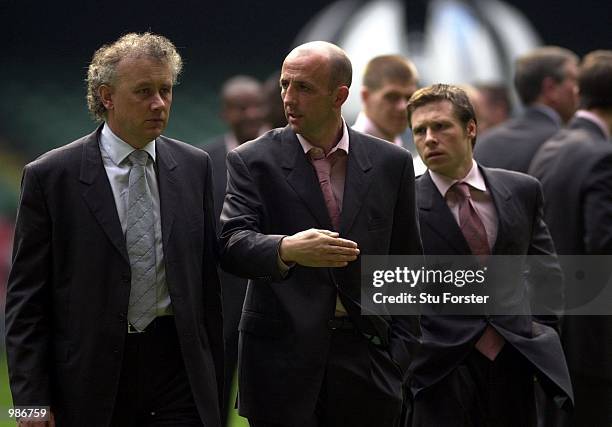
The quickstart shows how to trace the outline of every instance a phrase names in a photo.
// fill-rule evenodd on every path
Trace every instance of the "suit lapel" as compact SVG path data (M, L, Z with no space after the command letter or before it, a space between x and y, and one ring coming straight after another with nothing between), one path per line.
M80 175L79 179L83 188L82 194L92 213L108 237L110 241L128 263L129 263L125 240L118 215L117 209L111 187L106 173L103 164L99 146L99 137L102 127L100 126L95 132L90 135L84 143Z
M496 240L491 253L495 255L502 251L506 244L506 239L511 238L514 225L516 216L511 213L515 212L511 192L502 181L498 179L496 175L486 168L479 166L481 172L483 176L495 207L498 220L498 226Z
M313 168L302 149L300 144L294 132L287 126L283 131L281 137L281 167L287 171L286 179L288 183L303 202L322 228L330 230L333 229L316 174Z
M420 218L433 232L437 234L451 246L458 255L471 254L471 251L458 225L446 203L431 178L428 171L418 179L418 201Z
M174 221L175 212L179 205L178 195L179 191L175 175L177 164L172 153L169 146L170 142L160 136L156 141L156 150L157 154L156 169L159 186L160 208L162 235L164 251L166 252Z
M349 152L347 160L347 166L343 198L343 203L340 221L340 229L341 235L347 235L362 204L368 191L372 176L368 173L372 167L370 159L375 153L370 152L367 142L359 135L349 128Z

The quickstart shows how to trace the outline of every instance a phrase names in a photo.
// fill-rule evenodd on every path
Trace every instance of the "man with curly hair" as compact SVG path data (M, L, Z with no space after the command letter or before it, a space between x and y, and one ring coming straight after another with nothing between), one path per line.
M183 426L220 426L220 400L223 384L222 330L220 288L217 275L216 234L213 210L210 157L201 150L160 135L168 123L173 87L182 68L182 59L169 39L155 34L129 34L97 50L88 68L87 100L90 112L101 124L93 133L47 153L25 167L14 241L13 267L9 277L6 310L8 366L14 405L23 407L48 406L52 415L50 420L20 419L21 425L102 426L164 425Z

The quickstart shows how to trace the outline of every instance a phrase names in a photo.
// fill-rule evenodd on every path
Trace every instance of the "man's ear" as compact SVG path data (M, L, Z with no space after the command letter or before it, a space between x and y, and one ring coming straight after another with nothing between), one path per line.
M555 91L559 83L551 76L546 76L542 81L540 89L540 93L539 97L546 102L550 99L555 97Z
M370 94L370 93L367 87L363 86L360 91L361 99L362 103L364 104L368 101Z
M340 108L344 103L347 99L349 94L349 88L344 85L337 88L336 89L336 94L334 99L334 103L336 107Z
M113 109L113 103L112 96L113 92L112 88L108 85L102 84L98 89L98 93L103 104L107 111Z
M466 129L466 133L469 138L473 140L476 137L477 133L477 127L476 123L473 119L468 122Z

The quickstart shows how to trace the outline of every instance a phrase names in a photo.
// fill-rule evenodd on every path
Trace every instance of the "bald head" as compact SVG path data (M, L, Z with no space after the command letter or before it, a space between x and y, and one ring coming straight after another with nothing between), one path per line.
M245 92L259 94L262 90L262 84L255 78L245 75L237 75L227 80L223 85L221 89L221 98L223 102L230 102L234 98Z
M343 123L341 116L341 107L348 97L352 74L352 69L350 61L344 51L335 45L325 42L311 42L299 46L290 52L285 59L282 66L280 79L281 95L286 117L291 127L295 133L301 135L313 145L323 148L326 152L334 146L342 135Z
M340 86L345 86L350 87L352 80L352 65L345 51L339 47L331 43L323 41L313 41L298 46L291 51L285 59L285 61L305 56L318 56L323 58L324 62L328 64L329 80L329 85L330 89Z
M223 85L221 89L221 99L222 103L221 114L223 119L229 127L239 144L255 138L258 136L263 125L264 115L263 86L259 81L252 77L244 75L238 75L227 80Z

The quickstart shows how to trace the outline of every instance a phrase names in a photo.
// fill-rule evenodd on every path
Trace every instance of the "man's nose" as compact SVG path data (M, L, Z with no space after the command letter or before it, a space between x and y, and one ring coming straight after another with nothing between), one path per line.
M154 92L156 93L152 95L151 104L151 108L152 110L156 110L164 107L166 103L166 101L162 95L158 92Z
M428 144L436 144L437 142L437 137L435 133L436 132L433 132L431 128L427 128L426 130L425 137L425 143Z
M291 85L288 85L281 93L282 99L284 104L287 105L293 105L295 102L295 97L294 90Z

